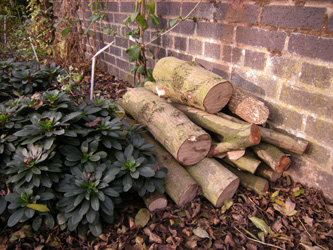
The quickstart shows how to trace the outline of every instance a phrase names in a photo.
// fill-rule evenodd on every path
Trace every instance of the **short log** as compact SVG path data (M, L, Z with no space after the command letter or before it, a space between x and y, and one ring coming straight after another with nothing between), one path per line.
M236 160L233 160L227 157L225 157L224 156L223 161L232 166L236 168L238 168L244 171L250 172L250 173L254 174L256 171L261 162L261 161L257 159L252 155L250 153L246 152L244 156Z
M233 87L231 83L213 72L207 70L197 63L180 60L174 57L164 57L157 62L153 71L153 76L157 83L152 85L153 84L145 82L145 87L158 94L162 97L171 97L180 101L184 104L204 110L210 113L216 113L222 109L228 102L233 92Z
M263 163L261 163L257 169L255 174L272 182L274 182L280 178L281 178L282 174L283 173L279 173L271 169L267 164Z
M232 197L237 190L239 185L239 181L238 177L231 172L218 162L214 159L206 158L201 161L195 165L186 167L186 169L194 179L202 188L203 196L209 200L215 207L221 207L224 201Z
M168 173L164 179L165 184L164 185L165 191L169 196L178 206L182 206L191 201L199 194L200 187L197 183L185 169L156 141L148 134L142 134L142 137L149 143L155 146L153 149L157 153L156 157L155 157L159 165L166 167L168 169Z
M152 212L158 210L160 210L166 208L168 202L166 196L156 191L153 193L149 194L149 196L147 197L143 197L143 199L148 209Z
M201 128L193 123L181 112L165 101L144 88L134 88L128 90L121 100L118 101L125 111L139 122L147 126L148 130L152 133L156 140L160 142L177 161L184 165L191 165L195 164L204 158L207 154L211 145L211 136Z

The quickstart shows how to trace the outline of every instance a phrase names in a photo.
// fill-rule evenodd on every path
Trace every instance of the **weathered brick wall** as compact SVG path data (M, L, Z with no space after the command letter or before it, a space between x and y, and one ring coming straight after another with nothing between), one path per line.
M295 180L311 186L320 187L328 197L333 198L333 66L333 0L314 0L310 1L288 0L271 1L245 0L243 6L232 5L233 0L222 0L220 1L203 1L192 15L198 18L198 22L186 21L155 42L151 47L157 54L157 60L165 56L173 56L186 60L197 61L210 70L226 78L235 84L251 92L265 102L270 108L269 125L308 140L311 144L305 155L301 157L292 154L293 164L289 172ZM125 51L130 43L117 38L115 44L101 56L100 64L108 71L126 79L130 65ZM156 1L157 13L161 19L161 28L167 27L171 19L180 16L186 16L198 1ZM116 28L133 10L133 1L109 1L103 26L108 24ZM104 35L97 28L96 42L98 49L114 39ZM87 20L91 16L87 0L82 0L79 15ZM148 40L155 35L154 30L149 30L145 39ZM155 64L151 59L150 64ZM131 76L127 79L132 80Z

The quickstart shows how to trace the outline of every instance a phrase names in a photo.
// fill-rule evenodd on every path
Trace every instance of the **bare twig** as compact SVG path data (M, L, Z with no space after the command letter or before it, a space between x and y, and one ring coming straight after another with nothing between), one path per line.
M328 250L328 248L326 248L318 244L314 241L313 240L312 241L313 237L308 231L302 221L298 218L297 218L298 220L301 224L305 231L308 235L310 238L310 239L315 245L324 250Z
M180 22L179 22L172 27L156 37L146 44L144 45L147 46L149 45L160 37L164 35L172 30L185 20L190 16L202 1L203 0L200 0L196 5L185 17L180 20Z
M254 238L249 237L245 234L235 227L234 227L238 232L242 234L248 239L261 244L267 246L268 246L279 249L284 250L284 248L277 246L267 243L265 243L256 239L252 239Z

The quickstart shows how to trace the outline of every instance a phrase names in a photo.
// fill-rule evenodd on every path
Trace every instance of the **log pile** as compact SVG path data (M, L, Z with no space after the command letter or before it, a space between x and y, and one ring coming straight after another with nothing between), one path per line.
M291 164L290 153L303 154L309 145L307 141L261 126L266 124L269 115L269 111L266 105L258 99L215 74L206 70L194 62L187 62L171 57L167 57L160 60L154 68L153 75L157 82L146 82L145 87L130 89L119 102L120 106L137 121L145 125L154 138L148 135L144 136L148 142L154 144L158 163L168 168L169 172L165 180L165 189L170 198L179 206L184 205L200 193L216 207L222 206L225 200L232 197L240 184L255 191L261 195L265 195L269 187L269 182L278 180ZM153 205L151 209L164 207L158 203ZM162 197L155 195L161 204L165 202ZM152 198L148 197L147 206L151 204Z

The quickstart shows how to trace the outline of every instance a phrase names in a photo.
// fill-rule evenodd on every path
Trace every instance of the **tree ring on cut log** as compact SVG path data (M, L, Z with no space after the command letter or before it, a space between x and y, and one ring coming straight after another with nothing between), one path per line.
M251 134L249 140L251 142L257 145L258 144L259 144L261 140L260 131L259 127L255 124L252 124L251 127Z
M287 170L291 162L290 158L287 156L282 156L278 163L278 166L276 168L276 172L281 173L286 170Z
M224 82L222 82L216 85L209 90L205 97L203 101L203 106L208 113L216 113L220 111L224 106L226 106L232 96L233 90L232 84L228 81ZM230 87L226 87L225 85L230 85Z
M192 165L197 163L204 158L207 154L210 148L211 142L211 138L209 134L202 134L204 135L200 135L195 139L197 140L192 140L191 135L188 140L185 140L181 146L179 148L177 154L177 161L184 165Z
M230 199L234 195L237 190L239 186L240 181L237 177L237 179L233 180L225 189L220 195L217 200L216 205L216 207L221 207L226 199Z
M197 196L199 188L199 185L195 184L191 184L185 189L180 197L178 202L178 206L182 206L182 205L186 204L191 201Z

